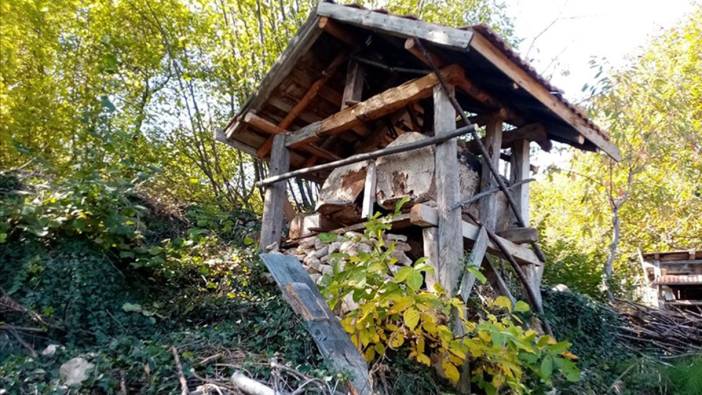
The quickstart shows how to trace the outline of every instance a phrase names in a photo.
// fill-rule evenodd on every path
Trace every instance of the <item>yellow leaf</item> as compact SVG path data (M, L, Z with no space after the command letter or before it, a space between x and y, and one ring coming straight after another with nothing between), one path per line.
M366 349L366 350L364 353L364 357L367 362L371 362L374 360L376 353L374 348L370 347Z
M495 299L494 304L499 307L503 308L509 311L513 310L512 309L512 304L511 300L507 297L503 295L502 295L500 296L499 296Z
M431 365L431 361L429 357L426 355L422 353L418 353L416 357L416 360L420 363L425 364L423 365L429 366Z
M449 380L453 383L457 383L460 377L459 371L458 370L454 364L449 361L445 360L444 360L441 365L443 373L444 373Z
M404 336L401 331L397 331L393 332L389 340L389 346L396 349L400 347L401 347L404 342Z
M417 310L413 308L406 309L403 315L403 319L405 324L410 330L414 330L418 323L419 322L420 314Z

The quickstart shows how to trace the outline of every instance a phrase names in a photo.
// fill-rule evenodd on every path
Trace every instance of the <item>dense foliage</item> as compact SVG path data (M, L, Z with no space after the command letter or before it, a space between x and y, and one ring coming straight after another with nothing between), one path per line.
M433 290L423 290L424 274L433 275L433 267L420 260L410 266L399 266L393 254L395 247L394 242L385 240L385 232L390 229L390 217L380 218L379 212L366 223L364 235L352 242L370 245L369 251L358 250L357 254L335 253L333 257L333 270L322 279L322 293L329 299L331 308L339 308L344 302L354 304L343 316L341 324L369 362L385 355L387 351L409 347L409 357L426 366L435 366L451 383L458 384L464 365L469 364L470 379L488 394L496 394L508 387L514 394L531 391L524 383L528 374L539 378L542 384L551 385L554 373L561 373L570 381L578 381L580 373L573 360L577 358L569 351L570 343L557 341L549 335L539 335L532 329L523 329L524 323L515 313L527 313L530 306L521 300L513 304L506 296L499 296L474 320L466 317L466 305L457 297L450 297L436 283ZM329 241L336 240L335 234L326 234ZM400 200L396 214L403 202Z
M574 153L568 165L548 171L548 182L536 184L533 201L536 217L554 264L547 265L545 277L551 283L564 282L573 288L596 296L601 294L600 287L604 264L611 253L614 205L618 206L621 235L614 261L614 290L630 290L641 270L636 255L637 249L647 251L702 249L702 222L699 217L702 206L702 8L698 7L685 21L652 42L649 47L626 68L619 70L608 70L605 64L594 64L600 71L600 80L586 87L592 96L590 112L609 132L612 140L622 152L623 160L615 164L605 156L579 152Z

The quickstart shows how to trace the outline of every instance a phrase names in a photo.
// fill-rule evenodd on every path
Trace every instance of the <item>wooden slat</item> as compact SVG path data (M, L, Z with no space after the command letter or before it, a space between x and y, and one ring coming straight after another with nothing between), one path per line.
M437 209L424 204L415 204L410 211L410 222L416 225L424 227L431 226L437 226L438 220ZM527 246L519 245L498 236L500 240L514 258L521 264L538 264L540 263L534 252L530 250ZM464 220L462 223L462 233L464 238L475 241L478 235L480 227ZM502 256L499 249L491 240L488 244L488 252L494 255Z
M280 242L282 234L283 216L283 209L286 198L286 186L285 182L278 182L269 186L266 190L265 194L262 220L259 244L261 250L266 251L271 244ZM285 134L274 135L274 144L269 167L269 173L272 175L281 174L288 171L289 167L289 152L285 144Z
M463 50L469 46L473 32L442 26L392 15L385 14L368 10L353 8L321 1L317 8L317 15L325 16L338 21L362 27L371 30L405 38L416 37L443 46Z
M346 44L355 49L360 47L360 42L359 38L337 23L327 17L320 17L317 25L327 33Z
M426 273L425 280L426 286L428 290L433 290L435 284L439 282L437 277L440 270L440 263L438 255L438 229L434 226L430 226L422 228L423 244L423 250L424 256L427 260L427 264L434 268L434 273Z
M342 96L341 110L342 110L349 106L349 102L354 104L362 100L363 87L365 78L365 67L361 64L355 61L351 60L348 65L344 90Z
M451 209L460 200L458 171L457 144L455 138L435 146L435 177L438 220L439 271L438 278L442 287L452 295L455 293L463 267L463 244L456 241L461 239L461 209ZM434 136L440 136L456 128L456 113L447 96L454 94L453 87L449 85L449 93L440 86L436 85L433 90L434 112Z
M364 186L364 190L362 208L362 218L366 219L371 217L373 214L374 207L376 200L376 165L375 160L370 160L367 165L366 170L366 177Z
M337 371L350 373L350 393L362 395L371 395L372 391L366 362L344 331L335 315L330 310L327 304L314 283L298 260L294 257L277 253L265 253L260 255L264 263L273 277L282 293L283 297L303 320L306 328L312 337L326 362Z
M486 255L489 239L486 230L482 227L480 227L477 237L471 249L467 264L478 269L479 270ZM467 271L463 275L459 289L459 293L463 301L466 302L469 298L476 280L475 275Z
M339 133L357 126L362 125L364 121L374 120L394 112L413 102L430 96L434 87L439 83L438 78L433 72L425 76L412 80L373 96L364 101L340 111L321 121L309 125L291 134L287 143L290 148L315 140L323 135ZM450 82L454 80L462 71L459 65L450 65L441 70L443 78Z
M483 56L509 77L523 89L528 92L581 134L616 161L621 160L621 156L617 147L589 126L586 121L579 116L551 93L531 75L508 58L487 39L478 33L474 32L474 36L470 43L471 47Z
M499 236L518 244L520 244L532 242L536 242L538 239L538 233L535 228L525 227L513 227L497 233Z

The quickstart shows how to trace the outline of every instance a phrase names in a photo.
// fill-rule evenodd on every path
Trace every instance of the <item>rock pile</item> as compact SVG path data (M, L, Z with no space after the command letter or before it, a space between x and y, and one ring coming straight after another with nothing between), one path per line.
M364 239L362 234L348 230L335 241L327 244L322 241L319 236L309 237L301 240L297 247L286 251L286 254L295 256L301 261L313 280L318 283L323 275L332 271L331 254L339 252L351 255L356 255L360 252L370 252L372 249L370 242ZM407 254L411 249L406 236L397 234L385 234L385 243L395 242L395 249L392 255L397 261L397 265L410 265L414 262L409 258Z

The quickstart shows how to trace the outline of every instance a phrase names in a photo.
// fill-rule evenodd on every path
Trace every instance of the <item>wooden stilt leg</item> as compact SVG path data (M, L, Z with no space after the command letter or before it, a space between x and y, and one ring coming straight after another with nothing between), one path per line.
M271 245L280 241L282 235L283 215L283 210L286 199L286 185L285 181L279 181L267 188L265 193L263 214L259 244L260 249L264 251L268 249ZM274 136L269 167L269 174L275 175L287 172L289 168L289 152L285 144L285 134L280 134Z

